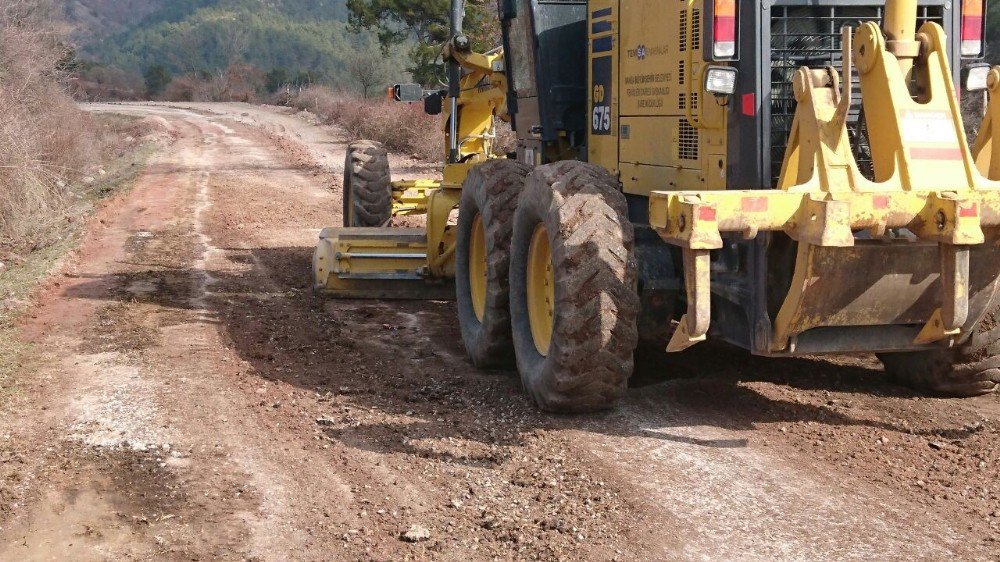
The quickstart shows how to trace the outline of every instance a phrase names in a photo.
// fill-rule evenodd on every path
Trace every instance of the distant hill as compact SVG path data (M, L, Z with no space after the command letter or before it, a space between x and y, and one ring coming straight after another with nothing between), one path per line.
M170 0L66 0L64 10L68 20L74 24L77 38L82 44L86 45L126 29L137 26L147 17L170 3Z
M335 83L344 79L348 61L359 52L372 52L377 42L368 34L353 34L347 28L346 0L66 0L64 9L67 18L74 27L81 57L140 75L153 66L165 66L174 75L219 73L232 64L247 64L265 73L279 70L291 76L306 74L319 77L322 81ZM405 64L402 52L390 66L396 70Z

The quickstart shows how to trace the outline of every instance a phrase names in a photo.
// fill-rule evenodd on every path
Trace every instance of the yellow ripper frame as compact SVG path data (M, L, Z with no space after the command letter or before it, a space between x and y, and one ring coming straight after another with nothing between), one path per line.
M984 227L1000 226L1000 180L1000 143L1000 106L992 102L973 153L969 149L946 54L944 30L936 23L926 23L914 34L917 0L891 0L887 6L885 30L892 30L887 41L877 23L863 23L853 35L845 28L843 74L848 77L853 66L858 70L874 165L875 181L867 180L858 168L849 143L846 120L853 93L849 79L842 82L837 69L799 69L792 84L798 104L778 186L773 190L652 192L649 204L650 222L664 240L682 248L688 308L667 350L679 351L706 339L710 325L711 305L710 251L723 247L722 233L737 233L748 239L767 231L783 232L798 243L794 279L774 323L770 346L773 353L794 352L794 337L806 330L840 320L845 325L875 323L870 311L859 311L851 318L831 318L837 315L809 294L818 279L837 270L823 266L830 261L827 248L853 248L857 232L867 231L871 238L881 238L891 229L907 229L919 239L939 244L941 301L914 342L956 344L969 320L969 247L985 244ZM990 73L992 90L1000 89L1000 71ZM914 99L906 83L912 79L917 85L918 99Z

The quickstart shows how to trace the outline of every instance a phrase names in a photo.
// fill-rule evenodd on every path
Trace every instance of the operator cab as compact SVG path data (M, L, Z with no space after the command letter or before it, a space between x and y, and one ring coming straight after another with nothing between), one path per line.
M527 0L499 0L500 16L510 89L508 100L513 126L518 135L519 159L533 165L568 159L585 159L588 103L587 71L585 54L582 49L588 42L587 17L587 2L578 0L551 1Z

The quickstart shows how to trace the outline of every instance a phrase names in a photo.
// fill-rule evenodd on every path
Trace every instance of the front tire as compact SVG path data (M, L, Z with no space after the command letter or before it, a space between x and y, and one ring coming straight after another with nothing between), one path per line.
M878 355L889 378L895 382L925 393L956 397L970 397L1000 392L1000 326L995 322L999 310L995 310L984 319L976 333L964 344L955 349L945 349L903 353L887 353Z
M569 160L540 167L528 176L515 214L511 252L511 316L517 364L526 391L542 410L563 413L591 412L610 408L623 396L634 367L633 356L638 340L636 325L639 303L636 287L637 270L634 255L634 231L627 214L627 204L616 180L600 167Z
M461 334L469 358L477 368L487 369L513 366L513 350L509 301L509 271L511 234L517 201L530 166L513 160L494 160L473 168L464 183L459 209L456 255L456 296Z
M343 190L343 223L345 227L380 227L386 224L392 217L392 192L391 177L387 151L382 144L374 141L361 140L351 143L348 147L345 163Z

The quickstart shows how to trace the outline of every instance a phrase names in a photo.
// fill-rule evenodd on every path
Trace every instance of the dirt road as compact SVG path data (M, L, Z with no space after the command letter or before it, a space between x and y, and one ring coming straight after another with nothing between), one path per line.
M271 560L532 559L1000 559L1000 397L960 401L922 398L888 384L872 359L762 361L723 347L701 346L684 357L647 357L621 409L607 415L565 418L536 414L511 373L479 373L465 361L451 303L326 302L309 292L310 254L319 228L338 224L344 137L283 110L236 105L192 106L118 105L89 108L153 117L174 140L155 158L134 189L112 200L92 221L83 245L48 283L22 330L34 347L16 395L0 412L0 560L61 559ZM396 178L432 173L434 168L401 158L394 162Z

